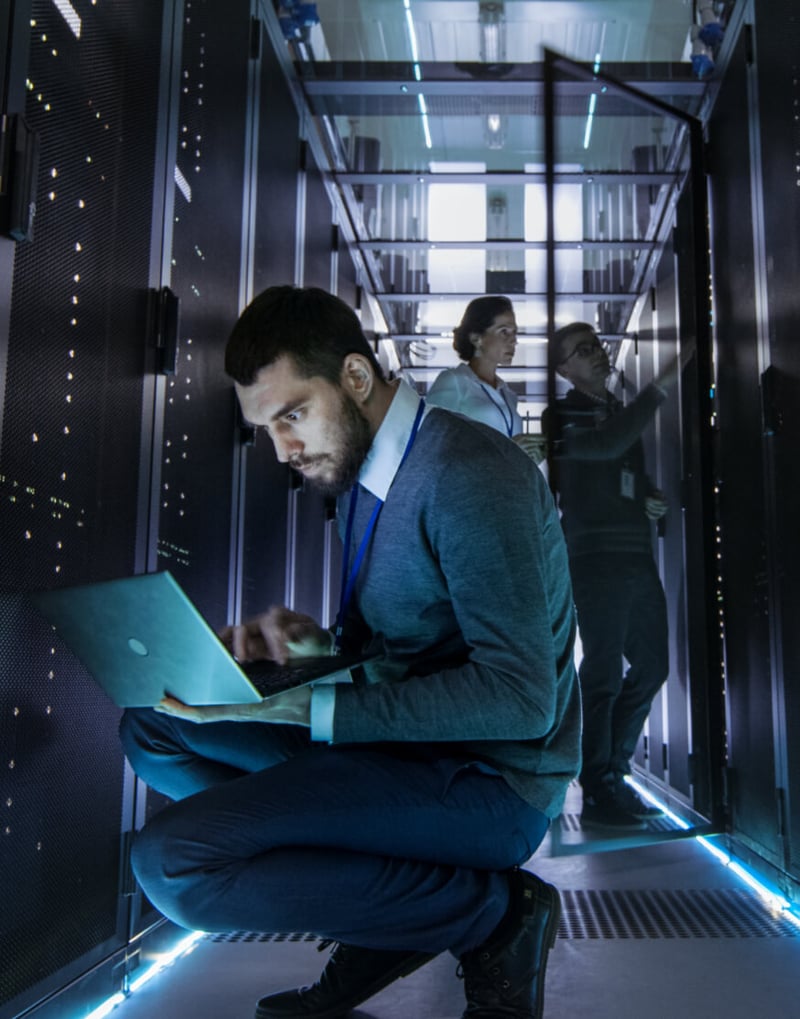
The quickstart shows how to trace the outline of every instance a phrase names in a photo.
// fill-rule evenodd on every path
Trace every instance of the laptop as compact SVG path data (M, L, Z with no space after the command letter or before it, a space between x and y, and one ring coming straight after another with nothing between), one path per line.
M268 660L238 664L169 572L165 571L27 595L30 601L113 701L120 707L150 707L168 695L190 705L254 703L294 688L318 682L351 681L350 670L376 655L334 655L291 659L285 666Z

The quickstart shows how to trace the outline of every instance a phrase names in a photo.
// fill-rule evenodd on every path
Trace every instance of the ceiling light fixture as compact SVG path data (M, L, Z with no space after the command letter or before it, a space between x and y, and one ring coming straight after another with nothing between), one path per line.
M480 33L480 60L485 63L494 64L506 62L505 14L504 3L496 0L482 0L479 4L479 13L478 18Z
M596 106L597 94L593 92L590 96L588 112L584 135L583 146L584 150L589 148L593 122ZM595 61L593 67L593 71L595 74L599 73L600 65L600 52L595 54Z
M485 132L485 141L488 148L494 150L498 150L504 148L506 137L506 128L505 119L500 113L491 113L486 117Z

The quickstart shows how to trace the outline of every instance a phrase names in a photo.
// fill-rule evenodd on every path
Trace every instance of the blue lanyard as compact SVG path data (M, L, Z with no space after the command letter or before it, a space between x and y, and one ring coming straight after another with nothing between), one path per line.
M378 499L374 507L349 573L347 569L352 539L353 526L358 495L359 485L356 481L351 491L344 543L340 603L335 626L335 645L338 653L341 646L341 639L345 617L351 601L356 580L374 530L378 517L385 501ZM407 443L398 466L398 472L404 463L416 438L425 408L425 400L420 400L417 411Z
M508 437L512 437L513 433L513 409L509 406L504 393L501 389L500 394L506 407L509 412L509 416L507 420L504 411L491 396L489 392L483 384L479 383L487 398L497 410L501 413L507 433Z

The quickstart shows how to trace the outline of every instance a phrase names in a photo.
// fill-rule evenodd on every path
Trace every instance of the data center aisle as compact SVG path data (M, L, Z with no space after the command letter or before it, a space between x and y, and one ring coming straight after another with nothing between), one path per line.
M692 839L624 850L552 857L548 840L527 867L559 887L564 908L557 943L548 960L545 1019L717 1019L787 1019L798 1014L797 975L800 970L800 929L785 918L772 915L761 899ZM325 960L313 939L282 940L241 932L228 936L203 937L192 950L126 1000L112 1013L118 1019L249 1019L260 995L315 980ZM460 1019L464 1007L463 986L456 974L456 960L445 954L349 1013L350 1019Z

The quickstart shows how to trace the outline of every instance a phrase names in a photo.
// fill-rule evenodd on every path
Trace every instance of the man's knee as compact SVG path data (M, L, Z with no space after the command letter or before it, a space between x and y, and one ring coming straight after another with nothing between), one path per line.
M178 925L191 929L195 927L192 904L197 898L194 876L195 871L188 859L181 860L181 841L172 831L167 810L153 818L136 836L131 851L131 865L136 878L150 901L160 912Z

